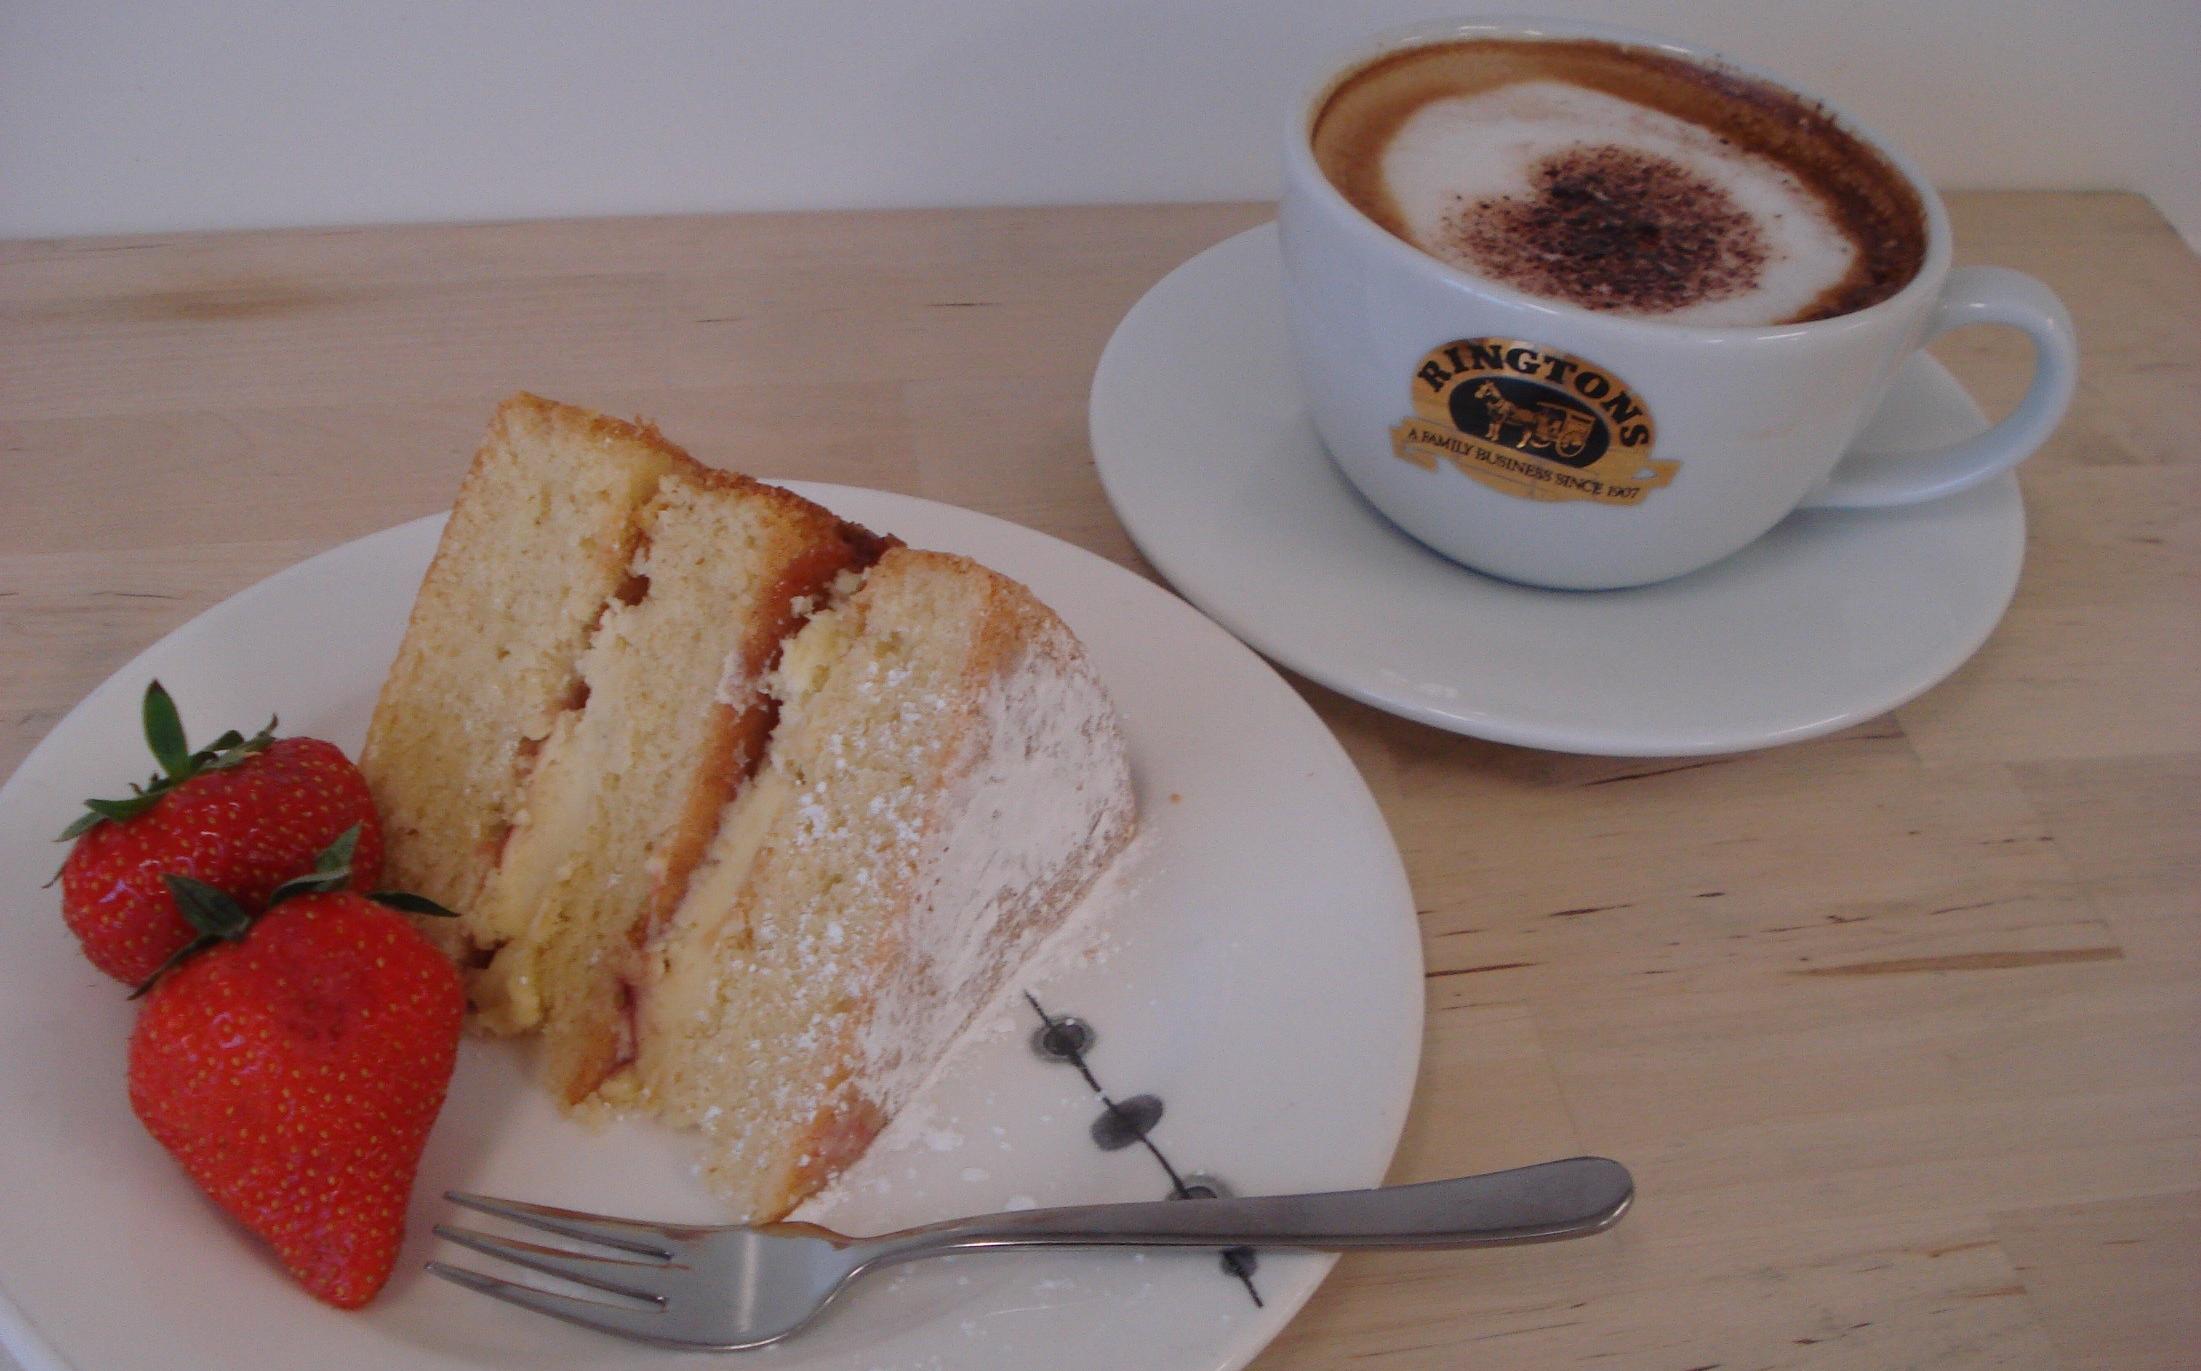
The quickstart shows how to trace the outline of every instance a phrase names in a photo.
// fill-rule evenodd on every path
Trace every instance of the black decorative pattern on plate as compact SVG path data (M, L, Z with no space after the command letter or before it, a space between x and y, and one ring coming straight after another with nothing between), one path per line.
M1037 1055L1075 1066L1104 1109L1090 1128L1096 1146L1107 1152L1141 1144L1167 1174L1172 1200L1229 1196L1228 1186L1210 1175L1183 1176L1150 1135L1164 1114L1164 1102L1156 1095L1142 1093L1119 1102L1106 1091L1089 1064L1088 1055L1098 1035L1087 1022L1070 1016L1051 1016L1029 991L1024 996L1042 1022L1031 1039ZM1256 1307L1265 1304L1253 1280L1259 1257L1251 1247L1233 1247L1219 1254L1224 1271L1241 1281Z

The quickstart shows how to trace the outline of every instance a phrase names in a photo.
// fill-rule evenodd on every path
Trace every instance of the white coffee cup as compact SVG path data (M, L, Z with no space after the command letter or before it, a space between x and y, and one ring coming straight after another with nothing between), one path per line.
M1579 590L1659 582L1709 565L1752 543L1796 509L1896 506L1949 496L2009 469L2044 443L2066 410L2076 382L2076 344L2066 309L2039 281L2002 267L1951 268L1950 232L1943 202L1911 161L1842 112L1816 102L1911 182L1927 222L1923 265L1905 287L1877 304L1829 319L1761 327L1702 327L1599 312L1529 295L1446 264L1395 236L1356 208L1324 177L1311 148L1312 127L1338 84L1383 55L1428 43L1479 38L1584 38L1647 48L1793 90L1792 84L1702 49L1608 25L1504 18L1440 23L1387 35L1335 67L1289 120L1280 222L1289 328L1311 417L1340 470L1389 520L1434 549L1473 568L1515 581ZM2014 412L1978 436L1926 454L1880 455L1849 450L1885 399L1904 360L1934 337L1969 324L2013 324L2032 338L2036 370ZM1440 414L1426 367L1485 398ZM1603 456L1581 467L1582 452L1602 441Z

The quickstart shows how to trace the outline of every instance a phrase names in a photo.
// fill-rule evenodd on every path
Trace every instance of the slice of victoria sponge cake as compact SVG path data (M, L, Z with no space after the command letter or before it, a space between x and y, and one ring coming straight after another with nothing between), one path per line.
M750 1219L780 1216L862 1152L978 1010L1079 900L1132 832L1131 786L1121 731L1106 694L1072 633L1021 585L960 557L905 549L782 489L699 464L652 429L520 394L502 405L460 493L375 713L361 761L386 822L391 880L462 912L442 941L467 972L476 1022L495 1033L539 1033L544 1081L568 1108L627 1108L705 1130L711 1180Z

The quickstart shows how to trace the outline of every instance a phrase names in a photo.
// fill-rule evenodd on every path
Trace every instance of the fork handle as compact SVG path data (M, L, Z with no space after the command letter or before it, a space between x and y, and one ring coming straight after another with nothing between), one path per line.
M1049 1246L1158 1246L1299 1248L1323 1250L1382 1248L1462 1248L1545 1241L1598 1233L1618 1221L1633 1200L1633 1179L1621 1164L1601 1157L1578 1157L1499 1172L1419 1184L1339 1192L1236 1198L1194 1199L1027 1210L974 1217L880 1236L861 1260L866 1267L960 1250Z

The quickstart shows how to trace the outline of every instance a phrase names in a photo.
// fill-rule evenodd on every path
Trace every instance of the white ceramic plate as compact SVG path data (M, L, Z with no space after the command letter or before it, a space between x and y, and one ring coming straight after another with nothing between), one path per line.
M635 1367L691 1360L624 1344L493 1303L419 1273L452 1186L613 1212L710 1219L722 1212L692 1175L687 1140L638 1124L595 1133L556 1117L510 1048L469 1041L425 1160L401 1270L374 1306L352 1315L317 1305L201 1197L130 1116L122 1079L131 1007L76 951L44 882L62 853L51 840L80 800L146 771L134 715L145 680L156 675L176 693L195 739L280 712L287 727L356 748L441 522L430 518L342 546L245 591L179 629L108 680L56 727L0 793L0 1307L0 1339L33 1371L180 1371ZM1283 680L1213 624L1150 583L1066 543L983 515L883 492L796 485L838 512L921 545L968 553L1030 584L1084 639L1128 723L1144 830L1081 927L1097 954L1063 959L1031 983L1050 1011L1088 1018L1099 1032L1090 1064L1116 1098L1153 1093L1167 1109L1152 1137L1180 1170L1213 1173L1244 1194L1378 1184L1399 1137L1417 1068L1423 995L1417 923L1397 852L1365 787L1334 739ZM795 1341L742 1357L742 1364L819 1371L921 1371L1046 1366L1052 1371L1214 1371L1241 1366L1275 1335L1327 1272L1331 1258L1263 1253L1253 1278L1261 1305L1210 1254L1057 1253L940 1259L871 1278ZM1145 1199L1168 1193L1161 1167L1139 1147L1102 1153L1088 1134L1099 1108L1071 1069L1029 1049L1030 1009L1009 1005L851 1174L828 1220L859 1232L1020 1204Z
M1893 708L1942 680L1974 652L1997 624L2015 589L2024 550L2024 514L2015 479L2005 476L1959 496L1899 510L1796 514L1744 552L1689 576L1637 590L1591 592L1548 591L1490 579L1440 557L1392 526L1339 476L1305 416L1286 340L1274 225L1245 232L1193 258L1156 285L1119 324L1094 377L1090 407L1092 443L1108 497L1143 554L1186 596L1268 657L1370 705L1455 732L1538 748L1613 755L1677 755L1739 751L1816 737ZM1918 354L1861 443L1881 451L1921 451L1980 431L1986 422L1967 394L1935 360Z

